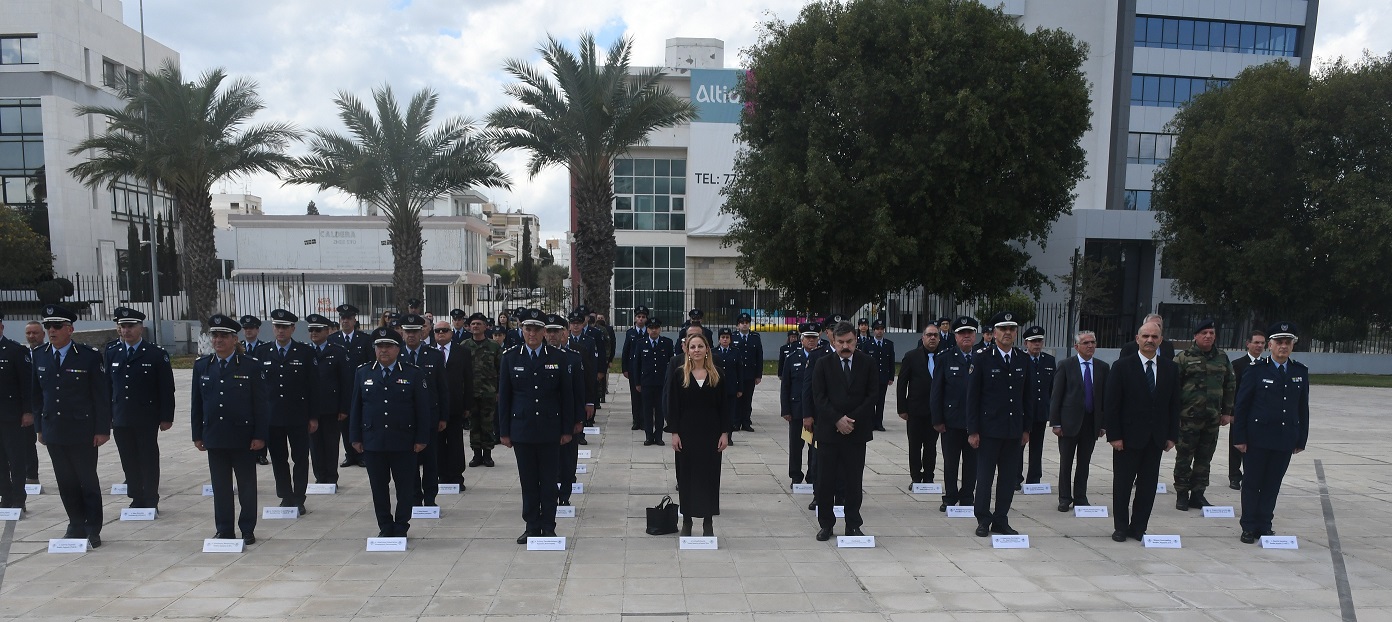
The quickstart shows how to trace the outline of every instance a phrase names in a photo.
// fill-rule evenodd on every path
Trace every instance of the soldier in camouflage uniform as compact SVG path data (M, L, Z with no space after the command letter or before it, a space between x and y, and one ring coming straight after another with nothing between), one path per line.
M1217 447L1220 427L1230 424L1232 418L1236 385L1233 368L1226 354L1215 346L1216 332L1213 320L1203 320L1195 327L1194 345L1173 359L1178 368L1181 393L1180 438L1176 448L1174 479L1177 496L1176 509L1183 511L1213 505L1203 496L1209 481L1211 459Z
M476 313L469 317L468 324L472 337L464 340L460 345L470 353L473 364L473 404L469 412L470 447L474 453L468 467L494 467L495 463L491 456L491 451L497 441L495 434L498 381L500 365L503 348L494 340L486 337L487 317L481 313Z

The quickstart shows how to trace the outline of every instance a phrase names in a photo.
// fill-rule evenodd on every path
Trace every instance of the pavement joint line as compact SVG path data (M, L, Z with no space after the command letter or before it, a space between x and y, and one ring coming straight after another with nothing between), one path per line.
M1335 521L1322 461L1316 458L1314 465L1320 490L1320 496L1330 553L1334 571L1342 618L1346 622L1356 622L1357 618L1354 606L1344 558Z
M10 552L17 521L7 521L3 531L3 535L0 535L0 555L3 555L3 562L0 562L0 588L3 588L3 584L5 575L5 571L9 563Z

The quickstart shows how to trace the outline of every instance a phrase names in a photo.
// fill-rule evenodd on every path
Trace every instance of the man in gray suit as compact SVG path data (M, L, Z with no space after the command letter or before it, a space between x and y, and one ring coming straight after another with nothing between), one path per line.
M1103 399L1109 366L1106 362L1094 359L1097 341L1093 331L1081 331L1076 334L1074 349L1076 353L1061 363L1054 379L1049 411L1049 420L1053 433L1059 440L1060 464L1058 512L1066 512L1071 505L1091 505L1086 496L1091 457L1098 438L1104 433L1102 410Z

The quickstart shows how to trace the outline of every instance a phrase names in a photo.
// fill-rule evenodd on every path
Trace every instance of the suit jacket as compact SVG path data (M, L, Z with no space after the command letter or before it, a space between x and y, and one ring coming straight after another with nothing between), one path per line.
M932 421L934 426L944 425L948 428L959 430L966 430L968 426L967 405L967 394L971 373L971 355L963 351L954 344L948 350L938 353L935 363L936 370L930 395Z
M32 413L31 399L32 379L31 352L26 346L0 336L0 421L18 424L23 413Z
M1050 427L1061 427L1061 434L1065 436L1076 436L1085 433L1095 437L1104 424L1105 418L1103 411L1105 392L1110 366L1094 357L1091 361L1093 385L1093 429L1085 431L1080 428L1085 417L1083 381L1081 359L1076 355L1067 358L1059 366L1053 381L1053 385L1048 412Z
M31 394L37 432L43 435L46 443L61 444L90 443L94 436L111 434L111 402L108 379L103 368L102 354L88 346L73 341L61 365L55 364L56 351L52 346L32 352L33 370L33 382Z
M1244 373L1253 362L1245 350L1242 354L1236 357L1231 361L1235 377L1235 386L1240 390ZM1263 360L1259 356L1259 360Z
M497 421L499 437L511 437L513 442L530 443L559 443L561 436L570 434L575 423L574 380L575 372L571 358L564 352L544 344L539 347L539 354L534 360L525 346L510 348L503 355L499 379Z
M930 373L928 362L934 355L920 345L906 353L900 365L899 379L896 389L897 413L907 414L910 420L921 420L931 423L931 399L934 374ZM937 360L933 359L935 373Z
M989 349L976 353L972 359L972 367L967 394L967 429L969 433L1000 439L1019 438L1030 429L1031 421L1029 407L1026 400L1026 390L1033 378L1028 355L1018 348L1012 348L1008 366L1002 356L999 348L993 345Z
M1175 354L1175 350L1173 344L1170 340L1162 338L1162 341L1157 350L1158 358L1168 361L1173 361ZM1134 340L1125 343L1121 346L1118 360L1130 356L1139 356L1138 345Z
M1120 358L1110 369L1107 380L1104 405L1105 427L1108 441L1123 440L1125 449L1138 449L1149 443L1163 449L1167 441L1177 442L1179 434L1180 393L1177 364L1156 356L1156 386L1153 396L1149 389L1142 362L1138 356Z
M854 443L864 443L872 440L875 403L879 394L879 371L874 358L866 353L858 351L851 356L851 372L849 382L843 370L840 357L834 354L820 357L815 365L810 385L812 410L815 416L814 439L819 444ZM836 428L836 423L844 415L856 421L853 432L844 436Z
M253 440L267 440L269 436L270 408L265 385L263 366L259 360L238 352L231 356L225 371L214 354L199 358L194 365L190 406L192 441L203 441L207 449L249 449Z
M117 346L106 350L106 367L112 394L112 423L114 427L137 426L153 426L163 422L174 422L174 380L168 352L144 340L139 343L133 355L128 354L126 345L118 340Z
M447 409L446 421L462 426L468 406L472 399L473 391L472 383L473 373L472 356L468 349L457 343L450 343L449 354L443 369L443 384L442 389L446 395ZM431 347L443 356L443 351L437 344Z

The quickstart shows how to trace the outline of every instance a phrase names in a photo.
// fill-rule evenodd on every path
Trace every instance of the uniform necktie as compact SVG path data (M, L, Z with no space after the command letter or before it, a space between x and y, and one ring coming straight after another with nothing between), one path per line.
M286 357L287 353L287 348L283 347L282 346L279 350L279 354L282 359Z
M1094 399L1093 395L1094 391L1093 377L1091 371L1091 361L1083 361L1083 375L1084 405L1085 411L1090 413L1094 411Z
M1146 376L1150 392L1153 394L1155 390L1156 383L1155 374L1153 366L1153 360L1146 360Z
M221 359L220 362L220 372L225 372L227 367L227 359Z
M133 357L135 353L135 348L132 346L127 348L127 359L133 358Z
M55 350L56 367L61 368L63 361L63 354L61 350Z
M1004 363L1006 367L1009 367L1010 363L1010 356L1008 353L1004 355Z
M417 354L418 356L418 351L410 351L410 362L413 364L417 364L418 359Z
M930 378L935 376L935 357L930 353L926 353L927 365Z
M1289 382L1290 378L1287 372L1287 369L1285 364L1278 365L1278 370L1282 379Z
M384 367L382 370L382 377L384 382L388 380L390 375L390 368Z

